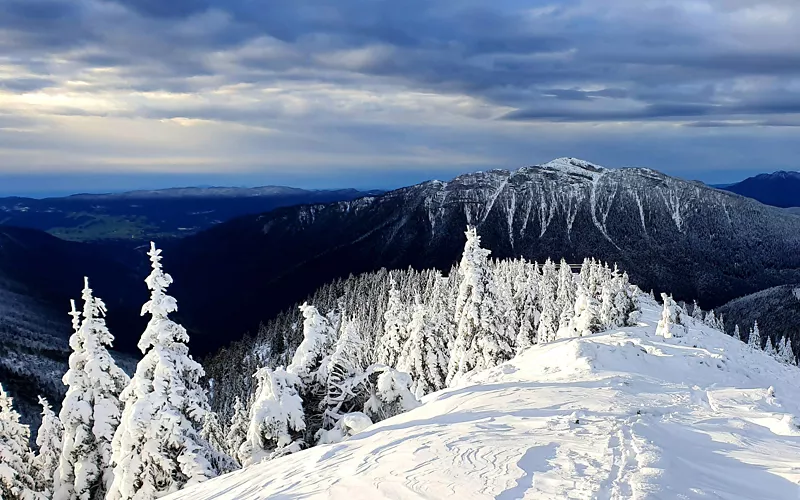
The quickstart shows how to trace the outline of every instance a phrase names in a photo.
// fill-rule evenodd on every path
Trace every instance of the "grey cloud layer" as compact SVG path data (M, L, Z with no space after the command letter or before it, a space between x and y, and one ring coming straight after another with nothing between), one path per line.
M182 118L251 126L278 131L300 144L329 134L346 143L341 130L357 131L362 141L373 131L376 143L389 149L392 139L378 134L382 127L418 140L408 147L431 148L419 130L433 120L457 134L473 135L476 123L495 128L492 136L525 137L516 127L546 123L585 125L605 123L681 124L689 131L775 128L778 134L800 123L800 2L793 0L746 1L742 0L557 0L553 2L534 0L229 0L2 0L0 20L0 94L67 91L73 100L47 102L47 106L12 109L1 122L12 123L12 115L95 116L153 120ZM434 133L441 145L462 143ZM482 158L500 157L485 147ZM570 130L577 137L586 131Z

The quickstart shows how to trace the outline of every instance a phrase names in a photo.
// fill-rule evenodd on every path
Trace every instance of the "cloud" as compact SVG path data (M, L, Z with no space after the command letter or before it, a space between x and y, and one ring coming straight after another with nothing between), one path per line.
M727 0L670 1L518 0L404 0L273 0L265 3L246 0L4 0L0 24L0 109L26 124L9 142L18 153L14 165L34 164L66 169L107 163L113 168L140 168L108 159L146 147L164 150L152 157L163 159L172 154L155 134L185 142L180 158L239 156L230 161L247 169L257 168L260 156L265 172L277 165L320 163L335 168L350 163L366 171L379 165L450 164L454 171L465 166L465 153L488 166L509 166L535 155L529 137L549 124L548 140L565 145L561 154L577 156L582 143L601 137L619 154L606 157L613 166L633 158L619 146L641 126L654 127L646 140L671 137L676 146L693 132L707 148L720 147L719 137L728 137L727 148L757 150L754 140L797 155L800 147L779 131L800 121L800 4L792 0L751 2ZM47 142L51 129L68 130L73 144L60 144L57 148L80 149L80 155L61 157ZM646 165L652 144L640 143L637 153ZM110 126L129 130L127 148ZM177 159L163 168L190 168L191 164ZM743 142L738 131L760 130ZM279 161L268 160L273 150L280 150ZM698 154L700 144L683 151ZM611 127L607 133L598 134L596 127Z

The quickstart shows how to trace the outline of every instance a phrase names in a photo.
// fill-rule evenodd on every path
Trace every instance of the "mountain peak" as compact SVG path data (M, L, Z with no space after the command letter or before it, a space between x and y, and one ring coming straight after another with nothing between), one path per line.
M599 166L587 161L570 157L560 157L538 166L538 168L553 170L570 174L586 175L588 174L593 176L607 170L606 168Z

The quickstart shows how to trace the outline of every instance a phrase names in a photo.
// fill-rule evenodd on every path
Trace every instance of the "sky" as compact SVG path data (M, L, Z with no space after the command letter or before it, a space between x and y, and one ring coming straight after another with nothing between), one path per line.
M676 176L714 183L732 182L759 172L800 169L800 8L798 0L392 0L0 0L0 194L34 195L205 184L226 185L280 184L316 188L335 187L388 188L490 168L519 168L567 155L609 167L648 166Z

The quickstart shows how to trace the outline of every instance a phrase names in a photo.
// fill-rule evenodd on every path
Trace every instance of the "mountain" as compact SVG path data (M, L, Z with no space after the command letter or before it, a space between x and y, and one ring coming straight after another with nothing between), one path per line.
M238 218L173 243L164 256L167 268L176 280L173 290L181 305L181 318L193 335L193 345L199 352L210 351L257 329L260 322L307 296L320 285L348 275L385 268L436 267L447 272L462 252L464 226L474 224L495 257L523 257L541 262L549 257L579 264L586 256L617 263L645 290L669 290L682 300L698 299L704 308L716 307L738 296L776 285L800 281L800 217L734 194L674 178L649 169L607 169L581 160L566 158L515 171L497 170L462 175L448 182L431 181L383 194L349 201L282 208L266 214Z
M49 232L64 239L79 241L118 240L139 241L155 238L182 236L193 233L238 216L266 212L275 208L300 204L348 200L376 192L363 192L352 189L330 190L308 190L278 186L266 186L254 188L211 187L207 188L178 188L110 194L80 194L67 197L42 199L18 198L0 198L0 224L34 228Z
M757 320L761 334L770 336L774 342L784 336L800 341L800 285L784 285L764 290L735 299L717 309L716 313L723 316L728 331L732 332L735 325L739 325L743 337L752 327Z
M800 207L800 172L779 171L769 174L761 174L721 188L757 200L765 204L780 207Z
M133 251L123 247L113 248L64 241L43 232L31 229L0 226L0 379L14 396L28 422L40 411L37 401L37 394L45 395L55 406L59 405L64 389L61 378L66 370L69 351L67 340L72 331L68 314L70 299L80 299L84 276L91 276L91 286L106 303L110 312L108 323L118 340L117 346L132 352L139 333L145 328L137 310L147 298L147 291L143 281L147 271L137 272L130 263L138 259Z
M319 446L231 473L169 496L169 500L305 498L325 498L330 500L449 498L470 499L577 498L788 499L797 495L800 479L800 389L800 371L704 325L687 320L689 328L685 337L666 339L654 335L662 307L645 298L640 326L534 346L503 365L473 375L460 386L426 396L421 407L368 427L342 443Z

